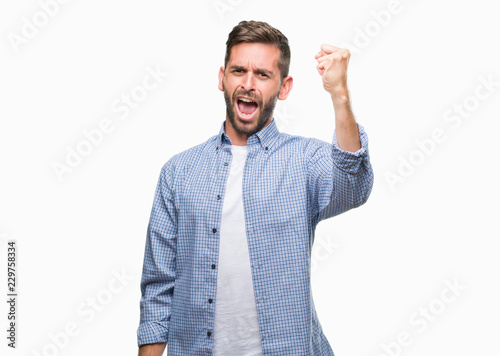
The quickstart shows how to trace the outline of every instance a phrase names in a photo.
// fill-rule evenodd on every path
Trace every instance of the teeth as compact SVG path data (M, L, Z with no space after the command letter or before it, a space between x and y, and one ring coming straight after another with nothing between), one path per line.
M239 98L239 100L246 102L254 102L252 100L245 98Z

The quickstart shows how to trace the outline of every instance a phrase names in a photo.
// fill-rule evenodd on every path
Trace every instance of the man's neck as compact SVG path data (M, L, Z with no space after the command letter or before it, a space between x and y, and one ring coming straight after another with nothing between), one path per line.
M248 138L253 135L251 135L239 132L234 129L229 120L227 116L224 124L224 128L225 132L230 139L233 145L240 146L246 146L247 144ZM268 126L271 123L272 119L271 117L266 123L261 129L261 130Z
M232 144L238 146L245 146L247 145L247 141L250 136L250 135L242 133L236 131L229 122L229 120L226 115L226 119L224 124L225 126L225 132L230 139Z

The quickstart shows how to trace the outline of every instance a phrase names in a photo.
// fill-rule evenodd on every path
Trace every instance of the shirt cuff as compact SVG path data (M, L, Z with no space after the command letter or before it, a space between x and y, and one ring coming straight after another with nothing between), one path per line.
M146 322L139 325L137 332L138 342L138 346L146 344L158 343L163 342L167 342L168 336L168 330L167 323L155 322Z
M361 125L357 124L358 128L359 135L362 147L355 152L351 152L343 150L339 147L337 141L336 134L334 131L333 144L333 148L332 153L333 161L337 167L344 171L348 173L355 174L357 173L361 164L363 160L368 159L368 138L366 133Z

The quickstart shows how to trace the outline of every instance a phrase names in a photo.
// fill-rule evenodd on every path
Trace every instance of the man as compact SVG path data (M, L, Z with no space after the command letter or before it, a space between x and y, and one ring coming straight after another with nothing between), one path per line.
M334 355L323 333L313 303L310 282L310 260L315 228L318 222L363 204L369 196L373 182L373 174L369 160L366 135L362 127L357 124L351 111L346 80L349 51L324 44L316 57L324 88L331 96L335 113L335 132L332 145L317 139L290 135L279 132L273 119L273 112L277 99L285 100L293 87L293 79L288 74L290 51L286 37L278 30L263 22L243 21L228 35L224 67L219 70L219 89L224 92L227 109L226 116L218 134L201 144L175 155L163 166L157 187L148 230L141 286L141 320L138 330L139 356L161 356L168 341L168 355L227 355L234 356L257 355Z

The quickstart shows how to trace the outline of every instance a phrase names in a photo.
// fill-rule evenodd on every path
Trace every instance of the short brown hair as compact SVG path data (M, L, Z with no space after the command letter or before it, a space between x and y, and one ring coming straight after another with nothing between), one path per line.
M238 25L233 28L228 37L226 44L226 49L224 65L226 67L230 58L231 50L234 46L243 43L259 43L273 45L277 47L280 51L280 56L278 61L278 65L282 81L288 74L289 70L291 53L287 38L277 29L264 22L258 21L241 21Z

